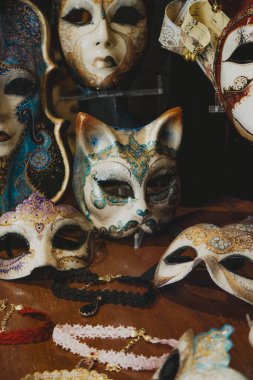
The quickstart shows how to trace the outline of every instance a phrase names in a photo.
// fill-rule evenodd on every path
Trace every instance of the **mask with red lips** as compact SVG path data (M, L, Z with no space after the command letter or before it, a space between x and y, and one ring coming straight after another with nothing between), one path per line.
M218 93L221 102L224 106L227 114L233 124L244 138L253 141L253 120L251 114L253 103L253 0L240 1L236 0L175 0L170 2L166 8L164 20L159 41L167 49L183 56L188 60L196 60L206 75L210 79Z
M216 54L215 70L216 82L219 95L222 102L230 119L240 134L248 140L253 141L253 121L252 117L253 97L253 1L247 1L242 4L239 14L232 18L222 33ZM235 12L226 7L227 13ZM228 4L225 2L224 7Z

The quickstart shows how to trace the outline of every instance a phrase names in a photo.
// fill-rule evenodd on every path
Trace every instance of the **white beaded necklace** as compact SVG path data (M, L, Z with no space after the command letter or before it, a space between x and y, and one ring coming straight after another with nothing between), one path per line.
M119 326L119 327L96 325L97 326L87 325L83 326L79 325L67 325L56 325L53 332L53 340L56 344L73 353L85 357L89 362L91 366L95 360L106 365L106 370L119 372L122 369L131 369L136 371L145 370L155 370L161 366L168 353L159 357L155 356L147 357L127 352L129 349L141 339L143 339L148 343L169 345L171 347L175 347L178 342L173 339L165 339L153 338L145 333L144 329L137 330L136 328L128 326L129 327ZM111 350L97 350L97 349L79 341L81 338L122 339L131 338L130 342L119 352Z

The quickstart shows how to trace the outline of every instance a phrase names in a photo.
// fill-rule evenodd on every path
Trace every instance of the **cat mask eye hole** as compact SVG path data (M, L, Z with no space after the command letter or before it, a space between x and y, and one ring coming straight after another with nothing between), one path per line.
M168 188L172 181L173 177L173 175L171 174L166 174L154 178L149 181L147 185L147 195L160 193L161 192Z
M124 198L130 198L128 197L134 198L134 194L132 189L130 185L127 182L114 180L109 180L101 181L103 180L98 180L97 182L104 192L110 195L119 197Z

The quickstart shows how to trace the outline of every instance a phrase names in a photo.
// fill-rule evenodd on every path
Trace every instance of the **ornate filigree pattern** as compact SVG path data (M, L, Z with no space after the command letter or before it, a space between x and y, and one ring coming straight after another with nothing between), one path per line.
M181 280L188 275L200 261L204 261L208 271L212 279L218 286L239 298L253 304L253 281L247 273L242 275L238 273L235 266L236 260L240 259L240 265L243 262L253 262L253 224L231 224L221 228L211 224L200 224L189 228L182 232L171 244L161 259L158 265L154 280L158 287ZM193 248L196 252L197 256L193 259L186 258L182 261L174 261L175 257L182 255L187 248Z

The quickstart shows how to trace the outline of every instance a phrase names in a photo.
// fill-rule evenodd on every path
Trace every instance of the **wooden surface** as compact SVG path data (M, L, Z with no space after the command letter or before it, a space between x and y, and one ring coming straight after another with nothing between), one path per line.
M1 281L0 292L0 298L7 298L13 303L17 303L47 311L55 323L83 324L124 325L134 326L138 328L144 327L147 333L153 336L178 339L188 328L192 328L196 334L214 327L220 328L225 322L231 324L235 329L232 339L235 345L231 352L232 358L231 367L240 371L249 379L253 379L253 351L248 342L248 328L245 316L249 312L253 318L253 307L216 287L210 278L206 270L195 270L185 279L167 288L159 289L157 300L151 308L142 310L128 307L107 305L101 307L97 315L89 319L85 319L79 315L78 311L82 303L78 302L72 302L58 299L53 296L50 289L50 280ZM177 216L170 227L171 234L165 231L155 236L146 236L140 249L134 251L131 239L100 242L95 259L90 268L102 275L106 273L136 275L141 274L157 262L174 236L184 228L199 222L210 222L220 225L241 220L253 213L253 202L241 201L231 198L219 198L209 204L198 208L182 207L178 210ZM18 345L0 346L0 378L6 380L16 380L28 373L39 371L74 368L80 358L56 346L52 341L28 345ZM143 380L150 379L152 374L147 372L136 373L132 371L122 371L118 373L110 373L111 378L118 380L129 379ZM38 326L41 322L35 321L28 317L14 316L9 323L9 329ZM164 348L158 347L145 343L141 343L135 347L134 352L146 355L158 355L165 352ZM115 342L98 340L93 344L99 348L113 348L119 350L128 342L124 341ZM119 288L118 284L107 285L109 289ZM102 372L104 368L100 365L96 365L95 369Z

